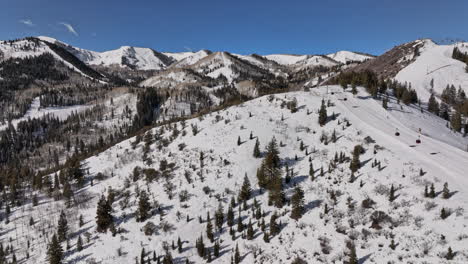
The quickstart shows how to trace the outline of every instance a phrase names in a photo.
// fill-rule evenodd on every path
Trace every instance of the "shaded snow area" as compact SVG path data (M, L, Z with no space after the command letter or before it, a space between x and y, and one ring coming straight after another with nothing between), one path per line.
M197 255L195 240L202 235L206 246L212 250L213 245L206 236L206 216L208 211L212 218L220 202L226 213L231 197L238 195L245 174L250 180L254 194L240 214L244 225L252 221L255 234L252 240L243 239L238 231L233 240L225 221L222 229L213 231L221 246L220 255L212 263L231 263L232 250L238 245L243 263L290 263L298 255L309 263L344 263L345 241L353 236L360 263L468 263L468 232L466 211L468 204L468 180L466 172L468 153L458 148L459 136L449 132L436 116L390 102L388 111L382 108L380 101L374 101L361 89L356 98L338 86L312 88L310 92L296 92L266 96L194 119L154 128L148 131L157 139L148 143L131 138L85 161L84 166L89 169L88 181L84 187L76 191L74 201L80 204L69 208L65 207L63 201L55 201L40 193L40 202L35 208L30 204L12 208L9 224L2 223L0 241L5 246L10 238L18 256L25 263L45 263L47 243L55 230L60 211L65 209L70 229L70 248L66 254L66 263L85 263L93 259L98 263L135 263L143 247L151 259L153 250L158 255L164 255L164 245L180 238L183 243L182 252L168 248L177 263L185 263L186 257L193 263L207 263ZM294 185L299 185L305 192L305 214L297 221L290 218L291 205L286 205L280 209L268 205L268 192L260 193L255 172L263 160L252 156L255 142L258 137L261 152L274 136L278 143L283 173L287 163L294 176L290 184L283 184L286 197L291 198ZM117 194L112 207L118 234L96 233L96 205L101 194L106 194L111 187ZM251 210L254 198L261 206L266 224L265 232L269 232L269 221L274 211L278 213L282 230L267 243ZM336 163L336 168L329 170L330 161L342 151L349 158L354 147L360 143L366 151L360 157L361 165L354 182L350 182L350 162ZM134 216L138 203L137 193L143 190L149 193L151 204L159 204L147 221L137 222ZM159 176L152 182L145 181L144 172L136 182L131 179L136 166L145 169L153 168ZM329 102L327 124L321 128L317 121L322 98ZM433 183L437 194L435 198L424 198L424 187ZM141 228L152 221L157 227L156 234L146 236ZM383 215L379 230L371 226L371 215ZM449 246L456 252L454 260L448 262L443 258ZM293 113L282 105L297 99L297 112ZM444 200L440 193L446 181L452 196ZM77 236L82 235L84 247L80 253L76 249ZM320 142L325 134L330 138L335 130L337 141ZM389 201L389 191L392 184L396 191L395 201ZM315 171L316 179L312 181L309 176L310 161ZM421 144L416 144L418 128L422 128ZM451 214L445 219L441 219L440 212L442 208ZM363 200L372 199L376 204L363 207ZM234 209L236 231L239 212L237 205ZM83 215L84 226L78 227L78 215ZM29 260L23 259L29 242ZM200 162L200 152L204 152L203 167ZM308 153L300 150L301 140ZM37 221L29 226L30 216ZM393 250L390 246L392 238L396 246ZM394 136L397 128L401 136ZM330 211L324 214L326 204ZM193 127L197 127L198 133L194 134ZM377 160L381 166L373 166ZM325 174L319 175L322 167ZM105 175L98 179L98 173ZM236 144L239 136L241 144Z
M458 46L462 52L467 52L466 43L462 43L450 45L437 45L429 40L425 40L424 46L420 51L420 56L417 56L414 61L398 73L395 77L396 80L403 83L406 82L411 83L412 88L416 90L420 99L423 101L427 101L430 96L431 87L436 94L441 94L447 85L453 85L458 89L460 86L466 92L468 92L468 74L465 69L466 64L452 58L453 49ZM432 88L431 84L432 79L434 84Z
M29 119L37 118L41 118L44 116L49 114L59 118L60 120L64 120L74 112L80 112L85 110L91 107L90 105L80 105L70 106L56 107L52 107L40 108L40 100L37 96L32 102L30 108L23 117L16 119L11 120L12 125L16 127L17 124L22 121L26 121ZM0 126L0 130L4 130L8 127L8 123Z

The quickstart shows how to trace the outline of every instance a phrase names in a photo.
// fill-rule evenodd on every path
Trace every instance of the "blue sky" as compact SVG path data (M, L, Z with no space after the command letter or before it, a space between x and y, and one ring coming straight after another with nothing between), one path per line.
M436 40L447 38L468 39L468 0L406 0L326 0L244 1L208 0L204 1L176 0L135 0L129 1L111 0L2 0L0 12L0 39L12 39L27 36L47 35L82 48L100 51L112 49L125 45L149 47L159 51L180 51L205 49L227 51L244 54L256 53L260 54L281 53L308 54L323 54L341 50L348 50L379 54L400 43L420 38L432 38Z

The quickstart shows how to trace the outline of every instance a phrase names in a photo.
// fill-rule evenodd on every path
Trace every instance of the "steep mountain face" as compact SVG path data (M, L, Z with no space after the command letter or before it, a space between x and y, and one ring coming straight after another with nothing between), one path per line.
M123 46L117 49L103 52L99 52L87 50L75 47L52 38L46 37L38 37L41 39L62 47L77 57L83 62L89 65L95 65L111 67L112 66L127 67L134 70L160 70L165 68L175 61L173 58L148 48L133 47L127 46Z
M374 72L380 77L384 79L391 78L395 77L397 73L414 61L417 56L419 50L421 50L425 47L435 45L431 40L417 40L412 42L407 43L397 46L381 55L371 60L365 62L354 67L348 69L348 71L355 71L360 72L369 70Z
M354 71L359 72L369 70L375 72L380 78L387 79L393 79L401 83L406 84L416 91L422 101L427 101L433 91L438 97L446 87L452 85L463 90L468 93L468 75L466 62L461 61L453 58L453 52L456 47L463 53L468 51L468 43L459 43L448 45L439 45L428 39L422 39L400 45L373 59L353 67L348 68L344 71Z
M457 89L461 88L468 94L468 75L466 63L452 58L453 51L456 47L463 52L468 52L468 43L460 43L449 45L439 45L429 42L419 51L419 55L411 63L396 74L395 79L402 83L407 82L415 89L423 100L427 101L432 91L438 95L448 86L454 85Z

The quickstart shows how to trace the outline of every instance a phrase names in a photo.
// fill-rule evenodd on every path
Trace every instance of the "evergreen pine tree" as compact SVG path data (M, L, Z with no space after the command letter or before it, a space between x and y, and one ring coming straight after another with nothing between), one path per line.
M239 248L237 243L236 245L234 259L234 263L237 264L241 262L241 258Z
M395 189L393 184L392 183L390 190L389 197L389 201L392 202L396 199L395 193Z
M309 174L311 181L314 181L315 179L315 174L312 162L310 162L309 169Z
M79 217L79 227L82 227L84 224L83 216L81 214Z
M429 197L431 198L435 198L436 196L434 184L432 182L430 189Z
M354 146L353 155L350 165L351 172L356 172L360 167L360 162L359 158L361 153L361 148L363 148L359 145Z
M253 153L253 157L258 158L262 157L261 156L260 148L260 144L258 138L257 138L255 143Z
M239 214L237 224L237 230L238 232L242 232L244 229L244 224L242 223L242 219L241 214L239 209Z
M453 259L455 255L451 248L452 247L449 247L447 253L445 257L447 260L451 260Z
M446 219L449 215L449 214L445 208L442 208L440 214L441 219Z
M57 230L57 234L59 242L62 242L66 240L68 235L68 223L64 211L61 211L61 213L59 217Z
M63 250L58 240L56 235L54 234L52 237L51 241L48 245L47 255L47 259L49 263L50 264L61 264L63 259Z
M455 113L451 116L450 120L451 126L456 132L461 132L462 126L462 117L460 111L455 111Z
M237 145L240 146L242 144L240 136L238 136Z
M178 238L177 243L178 252L181 253L183 249L183 245L181 240L179 236Z
M144 248L142 248L140 254L140 263L145 263L145 257L146 253Z
M356 254L356 249L354 243L350 241L348 241L347 244L348 251L347 253L348 261L345 263L350 264L358 264L358 258Z
M213 247L213 253L216 258L220 256L220 246L219 241L216 241Z
M111 214L112 209L111 206L105 198L103 194L99 201L97 206L96 219L97 226L96 230L99 232L107 232L107 229L111 226L113 222L113 218Z
M324 99L322 99L322 102L321 107L319 111L319 117L318 121L320 125L320 126L324 126L326 124L327 120L327 111Z
M433 93L432 93L428 101L428 111L436 115L439 115L439 104L436 99Z
M305 209L304 200L304 193L302 189L297 185L294 190L294 193L291 198L291 204L292 208L291 213L291 218L297 221L297 220L301 218L303 214Z
M83 248L83 242L81 236L82 235L79 235L77 240L77 244L76 248L77 246L77 251L81 251Z
M254 232L251 220L250 220L248 224L247 231L247 238L248 240L252 240L254 236Z
M277 215L276 211L275 211L270 218L270 233L273 237L274 236L279 233L280 229L280 228L277 222L278 215Z
M444 184L442 195L443 198L446 199L450 198L450 192L448 188L448 184L447 182L445 183Z
M246 174L244 177L244 178L240 193L239 194L239 201L246 201L250 199L252 190L251 189L251 185L249 179Z
M209 221L208 219L207 223L206 232L208 238L212 243L214 240L213 227L210 219Z
M216 226L220 231L222 228L222 227L224 220L224 209L221 202L220 202L218 206L218 208L216 212L215 213L215 222Z
M229 206L226 218L227 223L229 227L232 227L234 224L234 214L232 206Z
M142 190L140 193L137 211L137 217L138 221L142 222L146 220L150 216L151 206L149 200L149 198L146 192L147 191Z

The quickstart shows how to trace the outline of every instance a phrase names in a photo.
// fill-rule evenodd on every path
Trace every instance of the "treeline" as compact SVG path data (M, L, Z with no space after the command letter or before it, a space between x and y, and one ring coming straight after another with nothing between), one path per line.
M460 86L457 91L454 85L448 85L443 91L440 97L441 101L440 104L433 92L431 95L428 102L428 111L435 114L448 121L450 121L450 125L452 129L458 132L461 132L464 126L464 134L468 133L468 123L463 121L468 117L468 100L464 91Z
M340 74L332 79L332 83L339 84L344 88L348 87L350 84L354 91L356 86L363 86L374 98L378 98L380 94L381 95L385 94L389 91L391 91L398 101L401 101L405 104L414 104L419 102L418 96L416 91L411 87L411 83L406 83L402 84L394 80L386 80L379 78L377 74L373 71L367 70L368 71L356 72L353 71L349 72L344 72Z
M466 64L466 68L465 69L468 74L468 53L466 52L461 52L458 47L456 47L453 49L452 58L460 61L465 63Z

